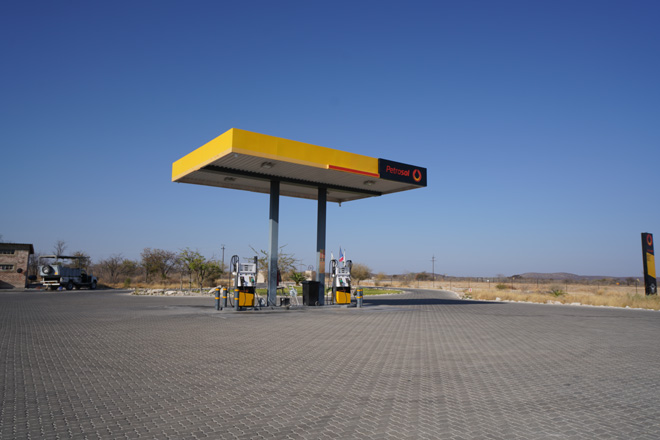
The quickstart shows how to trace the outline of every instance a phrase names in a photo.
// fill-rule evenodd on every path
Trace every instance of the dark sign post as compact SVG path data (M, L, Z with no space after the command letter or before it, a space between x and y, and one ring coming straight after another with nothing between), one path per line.
M650 295L657 294L657 283L656 279L655 266L653 242L653 236L649 233L641 233L642 242L645 286L646 295Z

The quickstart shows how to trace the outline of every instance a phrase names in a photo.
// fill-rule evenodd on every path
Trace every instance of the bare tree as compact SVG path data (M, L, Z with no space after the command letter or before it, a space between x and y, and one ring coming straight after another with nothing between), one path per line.
M119 273L122 277L126 277L123 280L124 286L126 287L130 286L133 277L140 273L141 266L139 262L130 259L126 259L122 261L120 266Z
M72 254L72 256L77 257L79 257L78 261L74 261L70 264L75 267L88 268L91 264L91 257L86 253L82 251L77 251Z
M139 262L129 259L125 259L121 264L120 273L129 277L131 277L137 274L140 268Z
M108 278L109 282L116 283L118 278L121 273L122 265L125 261L124 257L120 254L114 254L109 257L98 262L98 266L104 273Z
M280 274L283 274L295 271L296 260L294 254L287 254L282 251L286 245L282 245L279 250L277 264ZM268 277L269 256L268 251L262 250L257 251L254 247L249 246L258 257L258 262L260 271L267 280Z
M56 256L63 255L64 255L65 252L67 248L67 244L62 240L57 240L54 245L53 250L53 251Z
M29 257L28 264L28 276L36 276L38 275L38 271L39 257L44 254L43 253L36 251L35 253L30 255Z
M367 279L371 276L372 270L367 266L363 264L359 263L355 263L352 267L351 272L351 276L355 281L355 285L359 285L360 281Z
M155 274L159 274L163 281L167 279L167 275L178 262L178 256L174 252L161 249L155 249L145 248L141 254L143 267L146 269L147 283L149 275Z
M376 286L380 285L382 283L386 280L387 276L384 272L379 272L375 277L376 282L375 283Z

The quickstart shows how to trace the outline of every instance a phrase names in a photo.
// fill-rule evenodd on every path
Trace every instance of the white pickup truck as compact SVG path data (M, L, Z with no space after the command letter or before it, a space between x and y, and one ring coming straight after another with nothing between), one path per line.
M98 280L94 275L88 274L84 268L80 267L85 257L71 256L46 255L39 257L38 271L43 285L51 290L56 290L60 287L64 287L67 290L78 289L82 287L87 287L91 289L96 289ZM78 267L72 267L64 266L60 260L64 259L78 261ZM45 262L41 260L55 259L55 262Z

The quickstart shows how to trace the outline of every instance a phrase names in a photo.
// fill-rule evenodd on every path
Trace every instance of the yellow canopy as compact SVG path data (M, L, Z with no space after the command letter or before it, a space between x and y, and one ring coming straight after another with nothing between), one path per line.
M418 188L426 185L426 169L314 145L233 128L173 163L171 181L244 190L269 194L271 180L280 180L280 195L311 199L317 199L319 186L327 188L327 201L342 202Z

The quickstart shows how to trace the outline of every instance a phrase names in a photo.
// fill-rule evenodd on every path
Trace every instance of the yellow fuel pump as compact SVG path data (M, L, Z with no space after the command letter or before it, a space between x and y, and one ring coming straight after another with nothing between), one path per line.
M234 278L234 309L239 310L243 308L257 307L256 297L256 293L258 261L256 255L251 263L241 263L238 256L234 255L231 260L232 274Z
M340 250L340 261L338 261L333 258L331 261L332 295L335 304L351 304L351 279L352 261L344 259L344 255Z

